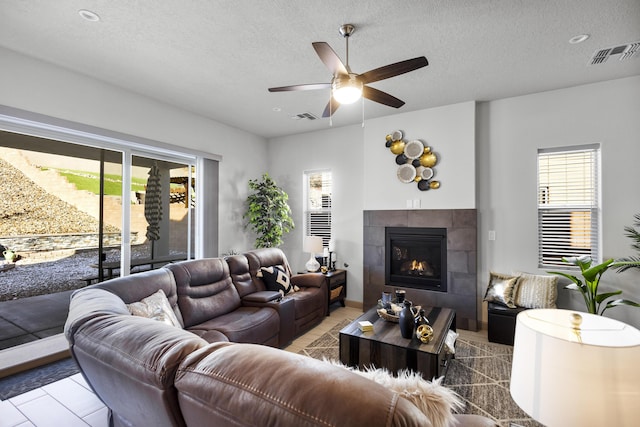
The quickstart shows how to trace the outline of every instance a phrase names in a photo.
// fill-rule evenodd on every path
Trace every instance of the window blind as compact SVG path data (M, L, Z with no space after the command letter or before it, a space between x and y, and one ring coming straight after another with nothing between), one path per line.
M538 225L539 267L559 266L568 267L561 259L567 257L588 255L600 263L599 242L600 215L599 196L599 145L571 148L547 150L538 150Z
M331 224L332 192L332 177L330 171L318 171L305 173L306 181L306 194L307 192L305 211L305 229L306 235L310 235L322 237L324 247L328 247L332 235Z

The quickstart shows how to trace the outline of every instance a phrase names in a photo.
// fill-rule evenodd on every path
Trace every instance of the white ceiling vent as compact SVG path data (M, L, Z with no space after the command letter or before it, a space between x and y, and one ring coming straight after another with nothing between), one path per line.
M640 41L603 49L601 49L595 52L588 65L595 65L604 63L610 58L616 58L621 61L640 56Z
M316 120L318 117L311 113L307 112L303 113L301 113L291 116L291 118L295 120L305 119L312 120Z

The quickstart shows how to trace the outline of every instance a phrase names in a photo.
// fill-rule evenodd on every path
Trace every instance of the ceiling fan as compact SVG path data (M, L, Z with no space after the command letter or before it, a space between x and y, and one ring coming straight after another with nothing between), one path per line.
M311 44L322 61L333 74L332 82L326 83L305 84L268 88L269 92L297 91L308 90L331 89L332 96L323 113L322 117L330 117L338 108L342 104L347 104L355 102L362 96L372 101L396 108L400 108L405 102L387 93L369 86L367 84L386 79L424 67L428 65L426 57L422 56L377 68L361 74L353 73L349 66L349 49L348 40L356 29L351 23L340 26L340 34L346 39L346 66L340 59L331 47L325 42L315 42Z

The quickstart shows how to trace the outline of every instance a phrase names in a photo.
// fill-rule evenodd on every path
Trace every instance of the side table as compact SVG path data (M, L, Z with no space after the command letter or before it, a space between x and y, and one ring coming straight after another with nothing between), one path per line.
M311 274L321 274L325 279L328 291L327 310L327 316L330 316L330 309L331 305L337 302L341 303L342 307L346 307L344 301L346 297L347 287L347 271L343 269L337 269L335 270L324 273L317 272ZM301 271L297 274L305 274L310 272Z
M340 302L341 306L345 307L344 298L345 300L347 289L347 271L342 269L337 269L333 271L329 271L323 275L325 276L328 290L328 297L327 316L330 316L330 306L336 302Z

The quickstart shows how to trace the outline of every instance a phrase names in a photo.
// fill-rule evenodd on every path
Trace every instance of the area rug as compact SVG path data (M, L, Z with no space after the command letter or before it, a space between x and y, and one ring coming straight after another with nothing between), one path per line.
M41 387L68 377L79 372L78 367L73 359L69 357L46 365L0 379L0 401L9 399L16 396Z
M509 392L509 385L513 350L512 346L473 341L459 338L456 343L456 355L450 364L443 384L457 392L465 402L463 413L481 415L494 419L501 427L508 427L515 425L526 427L544 427L527 416L515 403L512 399ZM335 360L339 360L339 331L352 321L344 320L303 349L299 353L318 359L326 358Z

